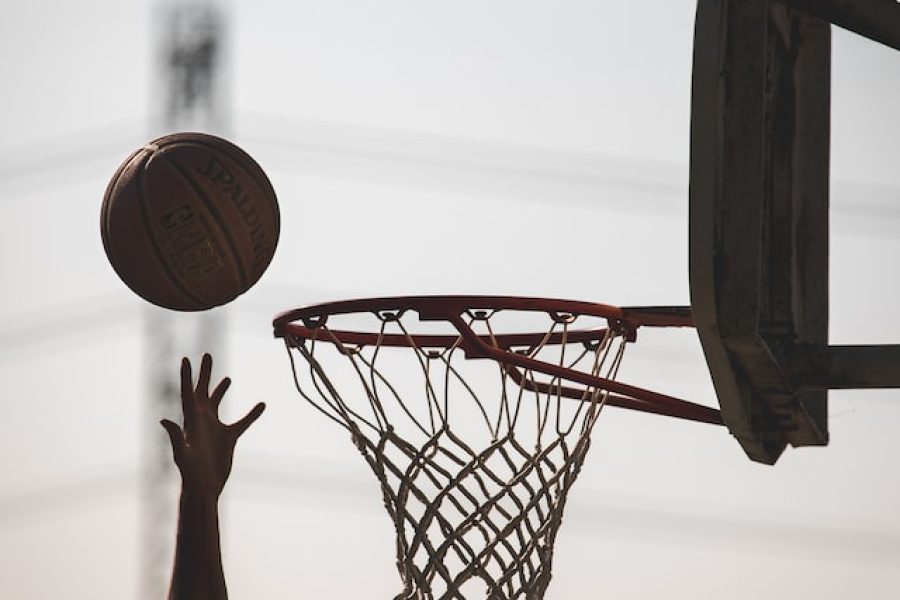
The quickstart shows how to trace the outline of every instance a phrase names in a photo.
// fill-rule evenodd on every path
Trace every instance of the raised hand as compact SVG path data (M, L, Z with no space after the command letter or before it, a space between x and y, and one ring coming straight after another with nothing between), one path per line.
M209 389L213 359L206 353L202 359L197 383L194 387L190 360L183 358L181 366L181 394L184 423L183 429L170 420L165 419L160 422L168 433L172 444L175 461L182 475L183 491L190 493L210 495L216 499L221 494L232 467L234 449L238 439L246 430L264 412L265 404L260 402L245 416L233 424L227 425L221 422L218 415L219 406L231 382L227 377L220 381L210 394Z

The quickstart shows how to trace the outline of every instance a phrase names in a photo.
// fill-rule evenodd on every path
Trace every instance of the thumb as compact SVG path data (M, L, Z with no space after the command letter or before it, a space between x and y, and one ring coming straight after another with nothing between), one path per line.
M183 433L180 427L175 423L168 419L164 419L159 422L168 433L173 450L173 455L177 463L183 451L185 445L185 441Z
M260 402L244 417L230 426L230 427L234 433L235 438L240 437L259 417L262 414L266 407L265 403Z

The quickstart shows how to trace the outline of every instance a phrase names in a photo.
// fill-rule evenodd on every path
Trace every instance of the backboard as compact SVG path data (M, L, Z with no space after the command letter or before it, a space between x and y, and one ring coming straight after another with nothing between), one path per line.
M900 5L892 0L822 1L783 0L699 0L696 16L692 83L690 193L690 275L692 312L722 410L723 420L752 460L773 465L787 446L825 445L829 442L827 390L839 388L896 387L897 346L829 346L829 161L831 26L836 24L891 47L900 48Z

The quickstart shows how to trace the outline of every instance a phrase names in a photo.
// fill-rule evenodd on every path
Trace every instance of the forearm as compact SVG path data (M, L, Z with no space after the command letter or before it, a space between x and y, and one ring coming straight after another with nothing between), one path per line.
M227 593L222 566L221 557L217 503L217 494L207 493L199 493L183 489L181 495L175 560L169 600L227 600Z

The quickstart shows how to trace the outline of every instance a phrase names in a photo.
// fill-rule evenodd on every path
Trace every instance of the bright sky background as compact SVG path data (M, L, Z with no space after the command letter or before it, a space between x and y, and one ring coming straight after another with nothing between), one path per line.
M281 309L334 298L415 293L493 293L554 296L621 304L687 304L687 178L693 2L526 1L241 1L231 3L230 136L264 165L280 197L283 241L262 283L228 307L214 375L234 377L225 404L233 417L264 398L270 409L242 440L223 506L224 564L232 598L390 598L399 591L391 527L374 479L346 436L303 403L292 389L283 348L270 334L270 318ZM154 135L161 83L153 80L154 4L150 2L36 0L6 5L0 24L0 275L0 390L6 427L0 439L0 597L20 599L141 598L142 472L148 447L164 443L160 412L147 402L146 306L118 282L103 253L98 230L99 205L107 180L124 156ZM775 468L752 464L724 429L611 410L605 412L558 538L549 600L598 598L887 598L900 589L900 457L898 392L832 392L831 447L787 451ZM833 68L832 343L896 343L900 337L898 269L900 170L900 53L835 29ZM625 379L706 404L715 401L696 336L685 332L646 337L626 358ZM169 553L174 546L174 503L151 524ZM171 556L159 557L159 572L168 572ZM179 357L162 367L176 377ZM194 315L177 321L188 329L198 321Z

